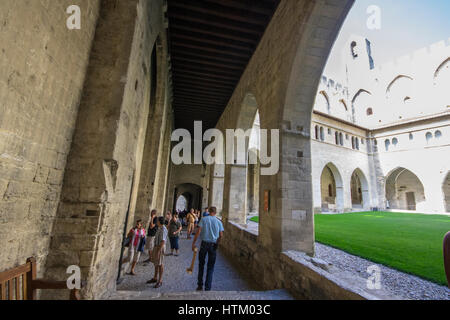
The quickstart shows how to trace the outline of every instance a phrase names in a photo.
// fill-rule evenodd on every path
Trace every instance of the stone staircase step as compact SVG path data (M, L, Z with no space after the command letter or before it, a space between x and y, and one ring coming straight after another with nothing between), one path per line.
M208 300L294 300L294 299L287 290L276 290L272 291L213 291L207 292L203 291L166 293L160 293L148 291L118 291L111 296L108 300L181 300L185 301Z

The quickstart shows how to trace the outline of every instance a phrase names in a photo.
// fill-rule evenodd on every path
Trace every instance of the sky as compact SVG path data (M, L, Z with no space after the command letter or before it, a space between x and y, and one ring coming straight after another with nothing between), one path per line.
M371 41L373 56L375 60L375 66L405 55L432 44L450 38L450 0L356 0L354 5L345 21L331 53L324 74L333 77L339 77L343 70L341 63L341 52L345 43L352 34L364 36ZM367 13L367 8L372 5L377 5L381 11L381 30L369 30L367 24L370 14Z

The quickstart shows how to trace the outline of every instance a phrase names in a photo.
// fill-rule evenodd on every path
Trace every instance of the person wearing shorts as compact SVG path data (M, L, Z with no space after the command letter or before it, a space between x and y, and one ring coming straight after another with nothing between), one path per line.
M157 210L152 210L150 220L150 224L148 229L147 236L146 246L145 248L148 252L149 256L148 260L144 261L144 263L146 263L151 262L152 252L154 248L155 238L156 233L158 228L157 225L157 221L158 219L157 214Z
M192 210L187 214L187 218L186 216L188 226L187 231L187 239L191 239L191 236L194 230L195 226L195 211L194 209L190 209Z
M182 225L180 221L178 219L178 214L174 214L172 219L169 224L168 231L170 241L171 249L171 255L173 255L175 250L175 256L179 256L179 239L180 233L182 229Z
M146 282L149 284L157 283L153 288L161 288L163 281L162 283L164 268L164 258L166 249L166 245L168 236L168 231L165 225L165 221L164 217L158 217L157 223L158 229L155 236L155 245L152 254L152 261L154 265L155 269L155 273L154 278Z
M127 274L132 275L136 275L135 268L140 258L141 253L144 251L144 247L146 242L146 233L144 227L143 229L142 220L138 220L135 227L128 232L128 238L130 238L129 258L128 261L132 262L130 272Z

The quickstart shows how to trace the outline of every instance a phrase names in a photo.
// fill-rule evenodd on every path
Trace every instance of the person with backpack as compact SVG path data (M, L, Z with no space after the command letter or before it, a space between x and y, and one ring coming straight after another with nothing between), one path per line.
M152 252L154 248L155 238L156 233L158 229L157 222L158 218L157 215L157 210L152 210L151 212L149 228L148 228L146 245L145 249L148 251L149 257L144 263L146 263L151 262Z

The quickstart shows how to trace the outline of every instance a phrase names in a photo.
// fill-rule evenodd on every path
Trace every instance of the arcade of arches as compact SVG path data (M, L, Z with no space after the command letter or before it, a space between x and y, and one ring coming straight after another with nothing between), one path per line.
M138 0L36 1L4 0L0 2L0 12L7 12L8 23L3 26L4 41L16 44L3 51L7 63L2 65L0 88L4 108L0 125L0 244L0 271L19 265L33 255L38 261L38 276L65 281L67 265L80 265L83 279L88 282L82 293L86 299L101 299L116 290L116 281L126 266L119 267L124 232L138 219L149 222L149 208L157 208L160 214L179 205L201 208L211 205L218 207L225 226L224 253L240 267L243 275L256 279L264 289L286 288L298 298L327 299L365 298L364 293L353 291L322 274L314 266L294 257L290 251L314 256L314 198L317 192L312 184L311 137L311 113L324 66L339 29L352 5L352 0L319 0L211 1L208 19L201 19L202 6L176 0ZM202 164L174 166L170 160L172 145L171 134L175 128L193 132L193 120L203 120L204 129L250 129L257 127L280 130L279 172L271 176L259 175L261 165L250 161L258 151L259 137L251 136L245 150L246 165L233 164L209 166ZM340 211L353 207L375 207L366 203L367 188L362 170L343 174L337 166L324 164L322 196L324 206ZM396 170L385 181L391 207L412 206L411 192L415 193L415 205L419 208L424 188L410 187L416 177L409 172ZM63 12L73 2L82 7L82 30L67 30ZM246 233L245 226L249 215L260 215L258 235ZM444 189L449 208L449 180L447 176ZM37 29L44 17L47 24Z

